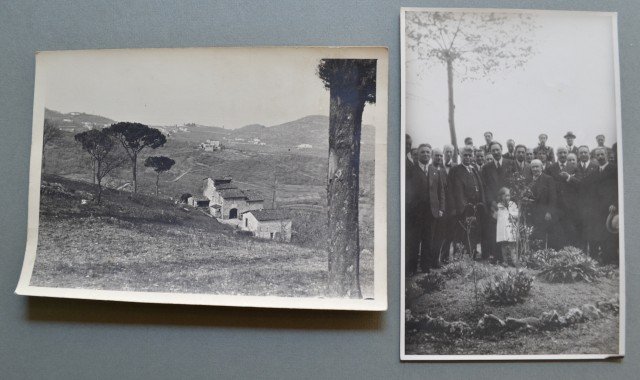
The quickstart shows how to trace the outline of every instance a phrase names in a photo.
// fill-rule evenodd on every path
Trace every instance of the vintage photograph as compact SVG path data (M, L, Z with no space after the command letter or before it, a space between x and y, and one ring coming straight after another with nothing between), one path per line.
M485 9L434 9L404 8L401 17L402 48L401 235L402 247L401 360L497 360L600 359L624 356L624 251L622 157L616 13Z
M386 165L388 49L384 48L253 47L242 48L139 49L37 52L30 183L28 240L23 269L16 293L26 295L125 301L240 306L327 309L386 310Z

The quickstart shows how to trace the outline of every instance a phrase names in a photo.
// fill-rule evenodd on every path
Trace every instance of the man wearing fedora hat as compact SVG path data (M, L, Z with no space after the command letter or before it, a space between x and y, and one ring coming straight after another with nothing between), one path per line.
M555 162L555 158L554 151L552 147L545 145L548 138L547 134L543 133L539 135L539 143L537 147L533 151L535 158L539 158L540 152L544 152L546 156L546 162L550 164L551 163Z
M576 155L577 158L578 154L578 147L574 145L574 141L576 137L571 131L569 131L564 135L564 139L565 138L567 143L566 147L568 151L568 154L572 154L572 153Z

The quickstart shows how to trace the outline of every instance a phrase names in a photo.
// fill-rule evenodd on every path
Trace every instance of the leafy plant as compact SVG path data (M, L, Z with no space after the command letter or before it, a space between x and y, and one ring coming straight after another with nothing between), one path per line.
M512 305L518 303L524 302L525 298L530 292L534 278L523 271L519 271L515 274L511 272L505 275L495 275L487 284L484 289L485 298L490 303L498 305Z
M440 272L441 275L448 279L450 279L462 276L466 273L467 268L465 264L462 260L458 260L443 266Z
M549 249L542 249L535 251L531 252L524 256L524 263L528 268L537 270L541 269L547 265L552 259L558 255L558 252L552 249L548 248Z
M426 293L430 293L444 289L446 281L446 278L441 274L437 272L429 272L422 278L416 281L417 285Z
M542 270L539 274L540 277L550 282L574 282L578 281L593 282L600 276L600 272L595 261L586 255L579 249L572 247L566 247L548 258L541 267Z

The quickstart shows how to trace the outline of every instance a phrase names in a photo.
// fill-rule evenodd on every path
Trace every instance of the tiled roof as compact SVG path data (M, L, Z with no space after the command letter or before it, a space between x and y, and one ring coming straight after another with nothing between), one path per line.
M237 189L237 188L238 187L231 183L222 183L220 184L215 186L215 189L218 190Z
M243 214L251 213L258 221L264 221L283 220L290 219L286 212L284 210L267 209L263 210L256 210L248 211Z
M264 200L264 196L259 191L253 190L243 190L243 191L247 197L247 200L250 201L262 201Z
M226 189L218 191L218 192L223 199L240 198L246 198L246 196L242 190L235 188L231 188L233 189Z

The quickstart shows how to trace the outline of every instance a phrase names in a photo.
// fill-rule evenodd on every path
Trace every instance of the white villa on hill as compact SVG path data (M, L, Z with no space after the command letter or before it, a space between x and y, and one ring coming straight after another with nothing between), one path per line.
M291 218L281 210L268 209L266 210L253 210L242 213L242 220L241 229L252 232L255 237L286 242L290 242L291 238L292 224Z
M221 149L220 141L207 139L205 142L200 144L200 148L205 151L211 152L216 151Z
M238 219L240 215L248 211L255 210L264 210L264 198L260 192L252 190L246 190L240 189L232 183L232 179L228 177L226 178L205 178L203 186L203 196L209 200L209 207L211 215L217 218L226 219Z

